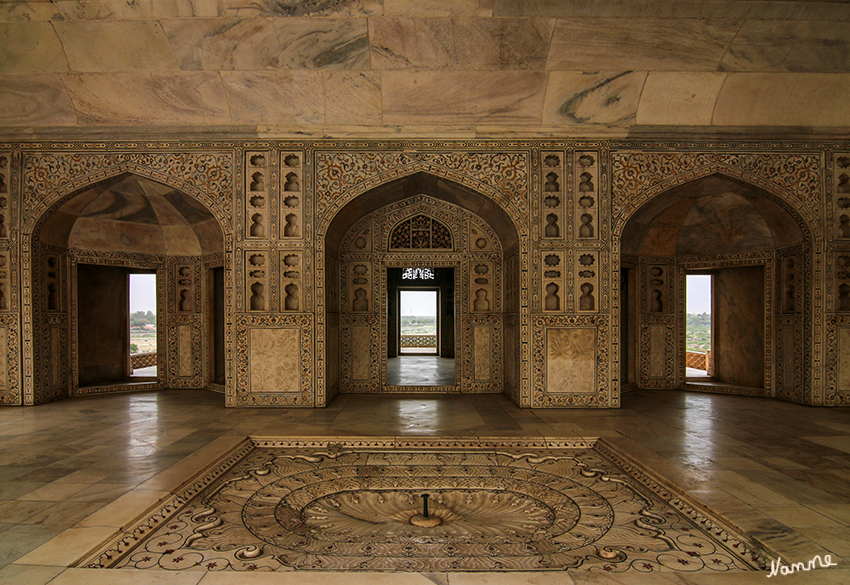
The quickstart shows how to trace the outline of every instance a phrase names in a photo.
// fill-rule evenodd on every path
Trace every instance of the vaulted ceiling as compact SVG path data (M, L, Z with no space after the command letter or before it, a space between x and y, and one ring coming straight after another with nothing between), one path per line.
M617 2L590 2L583 0L133 0L0 0L0 128L6 136L144 132L233 132L269 136L428 136L451 137L605 135L692 131L724 132L841 133L850 127L850 4L842 0L621 0Z

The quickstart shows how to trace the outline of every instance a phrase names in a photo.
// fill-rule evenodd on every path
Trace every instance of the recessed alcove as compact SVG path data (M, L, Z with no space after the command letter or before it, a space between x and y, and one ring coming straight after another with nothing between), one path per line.
M83 188L64 198L41 218L34 241L33 273L40 300L35 306L35 318L52 322L50 343L57 351L41 357L51 375L44 381L55 398L71 395L170 386L204 387L205 381L223 383L223 280L212 273L222 265L223 235L217 220L199 201L172 187L138 175L123 174ZM135 273L156 274L157 352L144 358L146 365L155 366L157 375L142 377L132 375L138 361L129 355L129 275Z
M625 382L634 386L682 388L762 396L779 396L801 386L803 381L788 374L792 371L775 365L804 359L799 343L784 344L776 354L777 338L794 328L801 332L805 321L804 269L789 274L787 266L805 266L808 242L804 224L783 200L757 187L719 175L713 175L679 186L655 197L638 209L623 228L621 244L624 288L621 301L629 318L623 321L622 345L626 363ZM687 274L712 274L714 282L713 295L711 366L704 377L687 377L685 289Z

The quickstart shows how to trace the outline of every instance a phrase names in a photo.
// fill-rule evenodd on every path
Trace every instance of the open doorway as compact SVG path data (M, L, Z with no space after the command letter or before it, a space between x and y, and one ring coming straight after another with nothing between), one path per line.
M157 279L156 273L151 271L139 272L131 271L128 276L129 296L129 347L131 371L129 375L133 378L157 378L157 305L156 301Z
M399 354L438 355L438 297L439 289L399 289L399 324L398 328L399 346Z
M387 386L456 386L454 315L454 268L407 267L387 269L388 318L387 323Z
M712 343L713 323L712 319L713 291L713 276L709 273L686 273L686 379L704 380L712 376Z
M157 377L157 303L156 270L150 269L77 263L78 359L78 387L86 387L155 381Z

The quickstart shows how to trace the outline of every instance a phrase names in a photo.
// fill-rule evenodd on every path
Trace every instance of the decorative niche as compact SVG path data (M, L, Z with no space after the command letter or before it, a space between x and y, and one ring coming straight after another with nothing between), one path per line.
M269 235L270 216L269 211L269 183L271 179L269 175L269 163L270 153L266 151L253 151L246 153L246 179L246 207L245 220L246 224L245 231L247 239L267 239Z
M599 151L577 151L575 155L575 178L574 211L576 240L592 240L599 239L599 193L598 189L599 181Z
M599 296L600 292L599 285L599 252L592 250L576 250L574 265L575 274L574 278L575 288L575 311L582 313L594 313L599 312Z
M541 155L542 184L541 189L541 234L544 239L562 240L567 237L566 200L566 193L567 179L565 175L565 153L561 151L543 151Z
M245 296L246 310L252 312L271 312L271 294L269 272L270 268L271 252L267 250L245 250Z
M543 251L541 257L541 279L542 287L541 310L545 313L564 313L567 309L567 268L566 253L559 251Z
M281 183L280 206L280 238L285 239L301 239L303 235L303 173L302 169L303 159L303 152L286 152L281 154Z

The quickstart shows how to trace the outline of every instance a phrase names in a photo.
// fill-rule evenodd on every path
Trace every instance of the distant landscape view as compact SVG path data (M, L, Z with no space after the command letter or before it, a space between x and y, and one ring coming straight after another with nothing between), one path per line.
M702 353L706 353L711 347L711 313L692 314L687 314L686 339L686 345L687 351Z
M130 314L130 353L132 354L153 352L157 352L156 339L157 332L156 327L156 316L151 310L146 311L137 311Z
M437 325L436 316L417 316L407 315L401 317L401 335L437 335Z

